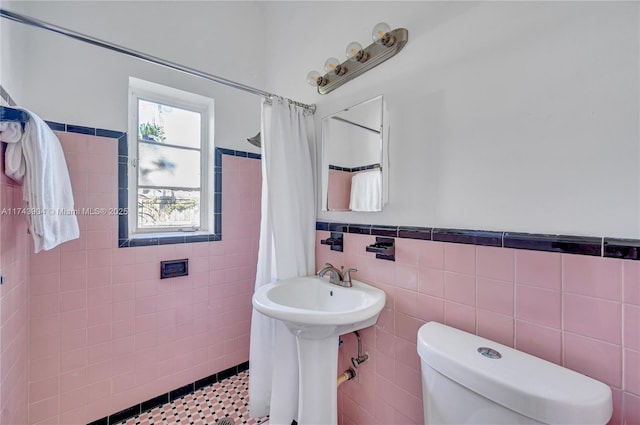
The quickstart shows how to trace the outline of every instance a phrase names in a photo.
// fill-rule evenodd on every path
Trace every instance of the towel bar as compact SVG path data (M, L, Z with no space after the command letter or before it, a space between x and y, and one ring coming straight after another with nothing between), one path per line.
M328 238L320 241L321 244L330 246L332 251L336 251L343 252L343 234L339 232L331 232L331 236Z
M395 238L376 237L376 243L366 247L366 251L376 253L376 258L388 260L395 261Z

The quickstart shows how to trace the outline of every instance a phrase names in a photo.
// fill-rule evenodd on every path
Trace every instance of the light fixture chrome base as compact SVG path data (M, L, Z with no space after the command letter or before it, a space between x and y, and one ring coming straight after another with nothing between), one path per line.
M403 28L399 28L389 32L395 41L392 45L388 47L378 43L374 43L363 49L364 53L368 56L365 62L352 61L348 60L341 63L341 67L347 69L343 75L336 75L333 73L328 73L322 76L323 80L327 83L317 87L318 94L327 94L354 78L362 74L396 55L405 46L408 41L408 30Z

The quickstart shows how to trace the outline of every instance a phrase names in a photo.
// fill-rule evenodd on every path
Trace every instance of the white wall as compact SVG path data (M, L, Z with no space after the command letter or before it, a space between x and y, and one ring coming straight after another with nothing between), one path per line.
M317 119L376 95L384 94L391 119L389 204L382 213L317 213L321 220L640 238L640 174L638 75L639 36L639 2L305 2L69 2L20 2L10 7L45 20L308 103L318 103ZM21 73L22 81L9 77L5 88L22 104L51 120L121 130L126 128L126 78L130 75L216 98L217 145L252 151L244 139L256 133L259 126L259 98L30 28L20 41L28 53ZM369 44L371 27L380 20L409 30L409 43L399 55L325 96L318 95L304 80L309 69L321 69L326 57L341 56L347 43L354 40ZM3 22L3 60L1 82L5 86L4 26ZM144 22L140 16L151 16L156 25Z
M28 53L20 68L18 80L14 75L3 76L0 81L19 104L32 110L45 119L59 122L124 131L127 127L127 88L129 75L135 77L213 98L215 102L216 124L216 145L229 148L257 152L246 140L260 130L260 97L190 76L35 28L30 28L3 19L3 63L12 58L13 51L5 50L4 31L19 35L11 38L11 44ZM259 88L264 87L264 38L257 36L264 31L262 5L252 2L131 2L117 1L83 2L39 1L35 2L4 2L3 7L85 34L206 72Z
M20 72L24 67L24 62L25 56L23 47L21 42L24 38L24 32L26 28L16 26L6 19L0 19L0 85L7 89L10 96L15 100L23 91L23 80L20 76ZM0 7L7 8L14 3L0 0Z
M638 96L639 2L281 2L270 6L268 89L305 101L318 103L318 118L378 94L384 94L391 118L389 205L380 214L318 212L321 220L587 235L640 237ZM347 43L355 39L367 45L372 27L381 20L409 30L409 43L399 55L329 94L320 97L304 82L307 71L320 68L327 57L341 55Z

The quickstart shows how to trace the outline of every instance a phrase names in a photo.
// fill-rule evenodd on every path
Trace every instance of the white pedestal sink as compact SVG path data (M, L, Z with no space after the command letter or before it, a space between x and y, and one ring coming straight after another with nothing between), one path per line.
M253 305L256 310L270 317L281 320L297 338L299 365L299 393L298 424L303 425L337 425L337 367L339 335L374 325L385 303L385 293L379 289L352 279L353 286L349 288L330 284L327 278L312 276L288 279L260 287L253 296Z

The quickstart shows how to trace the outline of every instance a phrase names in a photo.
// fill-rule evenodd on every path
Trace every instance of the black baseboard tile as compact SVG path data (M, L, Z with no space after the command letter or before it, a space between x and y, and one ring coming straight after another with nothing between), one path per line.
M238 373L237 365L217 373L218 379L218 380L222 380L235 375Z
M237 366L237 372L238 374L243 372L249 370L249 361L245 361L247 362L242 363Z
M108 417L104 417L104 418L99 419L88 424L89 425L109 425L108 421Z
M207 377L198 380L194 382L194 390L196 391L210 385L214 384L218 382L218 378L217 374L214 374Z
M190 383L190 384L184 386L173 390L169 392L169 401L173 401L183 396L191 393L194 392L194 383Z
M109 415L108 420L109 425L115 424L122 421L140 414L141 412L139 403L138 405L127 408L120 411L112 415Z
M536 234L504 232L504 247L509 248L554 252L572 254L595 256L602 256L602 238L592 237Z
M163 405L169 402L169 393L166 393L159 396L153 398L141 403L140 406L141 413Z
M498 247L502 247L502 232L476 230L456 229L450 229L434 228L432 231L432 240L437 241L456 243Z
M635 260L640 260L640 240L609 238L604 238L604 243L603 256L605 257Z

